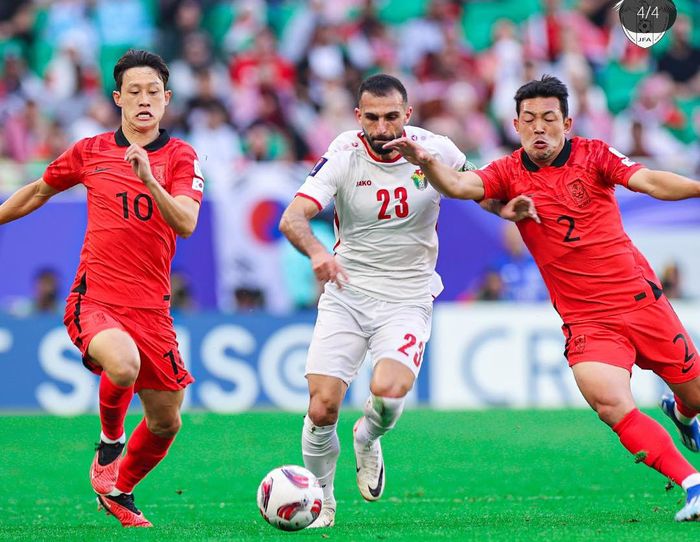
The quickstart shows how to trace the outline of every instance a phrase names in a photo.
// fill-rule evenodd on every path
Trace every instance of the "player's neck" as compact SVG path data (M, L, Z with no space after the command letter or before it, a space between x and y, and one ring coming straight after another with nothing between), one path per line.
M136 144L142 147L144 147L158 138L160 134L159 125L157 125L147 131L139 131L135 130L126 123L122 123L122 132L130 144Z
M393 162L397 160L400 155L397 151L393 151L389 154L383 154L381 155L377 154L377 160L381 162Z

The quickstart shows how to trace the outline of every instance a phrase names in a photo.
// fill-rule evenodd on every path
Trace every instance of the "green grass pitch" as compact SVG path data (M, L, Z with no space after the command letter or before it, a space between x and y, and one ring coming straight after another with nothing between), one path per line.
M330 529L283 533L266 524L259 515L255 500L257 485L267 471L281 464L302 464L299 446L302 415L259 411L228 416L203 413L185 414L183 428L167 458L136 488L136 502L156 528L128 531L97 510L87 476L98 431L98 417L0 416L0 540L52 541L175 540L187 542L256 540L351 541L393 540L400 541L452 540L499 541L684 540L700 536L700 524L677 524L671 519L684 498L681 488L665 489L666 479L639 463L622 448L615 435L587 410L442 412L417 409L405 413L396 430L383 439L387 476L386 492L380 502L364 503L355 487L351 432L357 412L344 412L339 425L342 450L336 478L337 525ZM132 430L140 418L134 414L127 419L127 430ZM700 456L690 458L700 466Z

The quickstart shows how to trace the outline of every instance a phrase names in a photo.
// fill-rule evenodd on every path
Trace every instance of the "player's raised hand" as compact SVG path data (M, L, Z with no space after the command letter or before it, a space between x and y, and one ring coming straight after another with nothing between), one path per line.
M500 212L500 217L515 222L527 218L532 218L535 222L539 223L541 222L537 213L534 201L529 197L525 195L519 195L511 200L503 206Z
M432 155L427 150L411 139L407 137L401 137L385 143L383 148L394 150L400 153L405 159L411 163L419 166L424 164L432 159Z
M147 151L138 145L132 143L127 150L124 157L125 160L130 162L134 172L144 183L149 182L154 180L151 169Z
M335 283L341 290L343 285L348 282L348 277L346 272L335 259L334 255L324 251L316 253L311 256L311 262L312 268L317 279L322 284L329 281Z

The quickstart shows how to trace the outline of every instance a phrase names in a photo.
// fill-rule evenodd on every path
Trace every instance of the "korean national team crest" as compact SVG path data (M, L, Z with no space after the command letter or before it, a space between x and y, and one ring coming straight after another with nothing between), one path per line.
M677 14L676 8L672 0L624 0L617 3L615 7L618 11L623 30L628 39L637 46L644 48L648 48L657 43L674 24Z
M578 207L585 207L589 204L591 200L585 185L581 179L577 179L567 185L568 190L570 195Z
M161 186L165 186L165 164L154 164L152 167L152 173L154 177Z
M421 191L427 189L427 182L424 174L421 169L416 169L411 177L417 189Z

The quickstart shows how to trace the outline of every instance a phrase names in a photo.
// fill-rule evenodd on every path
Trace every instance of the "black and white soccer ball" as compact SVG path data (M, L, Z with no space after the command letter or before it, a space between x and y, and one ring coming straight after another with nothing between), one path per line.
M322 509L323 492L317 479L312 473L303 467L292 465L286 465L274 469L265 476L258 487L257 498L258 507L263 518L270 524L279 529L286 531L294 531L304 529L317 519Z

